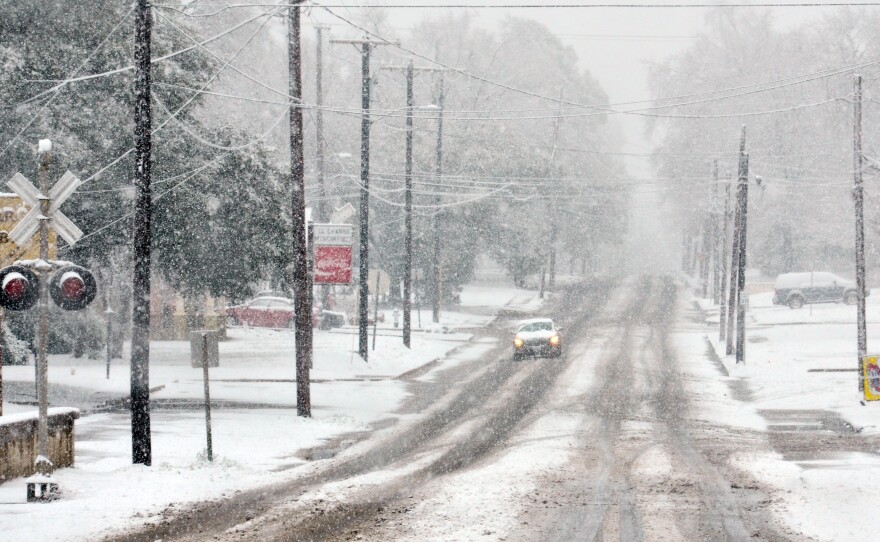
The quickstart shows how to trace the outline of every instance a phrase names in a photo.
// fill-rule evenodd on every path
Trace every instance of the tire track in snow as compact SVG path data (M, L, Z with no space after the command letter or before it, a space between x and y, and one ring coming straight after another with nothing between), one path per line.
M493 360L486 369L479 368L479 362L472 363L470 378L454 387L427 412L412 423L392 431L386 437L362 449L319 464L298 479L271 487L247 492L228 500L198 505L163 523L146 526L138 532L129 532L110 539L127 541L184 540L323 540L343 531L349 526L369 522L382 515L388 502L402 497L429 480L465 468L501 444L514 428L536 405L565 365L555 360L547 364L510 362L509 344L502 340L502 345L486 356ZM561 320L574 337L587 326L597 308L604 303L608 288L602 283L589 287L573 287L561 295ZM313 493L322 494L324 485L384 470L388 472L387 481L361 491L356 488L329 500L310 500L303 497ZM474 427L450 445L439 445L448 449L427 466L413 473L410 465L421 463L427 454L436 453L439 442L465 423ZM516 387L516 393L506 394L506 403L484 411L510 385ZM474 423L474 417L485 419L484 423ZM457 375L464 374L460 366Z
M600 380L597 388L587 400L588 410L599 419L596 429L588 433L586 447L595 447L599 453L594 465L588 456L577 467L583 472L590 472L590 476L567 490L583 497L580 505L557 514L544 524L540 537L544 540L567 540L592 541L604 540L606 531L614 538L614 533L636 542L642 539L641 521L630 486L625 479L627 466L635 457L619 461L618 452L622 423L633 415L634 409L632 390L633 364L631 354L633 329L643 321L644 307L651 298L652 283L648 278L641 278L636 286L636 292L627 309L615 319L619 332L619 339L607 353L596 373Z

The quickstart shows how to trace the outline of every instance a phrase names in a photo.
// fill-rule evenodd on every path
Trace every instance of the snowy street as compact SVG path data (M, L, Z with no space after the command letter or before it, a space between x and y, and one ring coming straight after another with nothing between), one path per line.
M323 458L368 436L375 428L396 424L401 406L421 399L420 389L433 379L436 372L479 358L499 343L500 337L484 328L503 311L531 311L542 305L535 292L507 287L465 287L459 312L446 312L442 320L451 333L416 332L411 352L400 345L400 331L390 325L378 328L377 343L370 363L364 363L353 351L351 328L316 333L313 391L314 411L312 419L296 417L292 355L293 335L290 330L232 329L220 346L220 366L211 370L211 390L214 463L205 461L205 421L201 370L190 367L189 341L154 342L153 398L156 469L130 465L130 415L118 399L125 396L129 377L126 365L111 367L111 379L105 379L105 360L75 359L69 356L51 356L52 404L80 407L83 415L76 423L75 467L56 471L65 498L49 507L25 502L24 482L15 479L0 485L0 521L10 521L4 532L10 537L61 540L91 539L133 523L174 515L196 502L227 497L243 490L263 487L295 475L309 460ZM33 366L8 366L4 367L5 413L28 412L34 407L12 401L33 401Z
M813 500L829 505L840 495L818 493L803 477L811 472L848 473L845 462L805 465L829 452L874 455L878 447L877 431L859 434L845 428L804 425L793 429L778 422L790 409L758 409L741 379L728 377L722 363L708 353L707 326L680 284L666 277L632 277L606 292L603 284L575 287L552 308L566 329L569 347L564 359L532 359L513 363L505 343L478 358L437 372L434 380L409 382L417 391L405 404L402 422L325 460L302 466L293 478L270 489L251 491L169 515L157 524L128 530L113 540L632 540L828 540L827 529L851 533L847 540L865 540L856 527L814 524L803 502ZM879 464L874 461L858 465L862 476L844 479L850 491L866 490L878 480Z

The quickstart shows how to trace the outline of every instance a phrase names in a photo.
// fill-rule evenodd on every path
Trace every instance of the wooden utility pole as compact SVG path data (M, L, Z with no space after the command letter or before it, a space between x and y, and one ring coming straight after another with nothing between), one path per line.
M404 72L406 79L406 128L405 151L405 183L404 218L405 222L404 245L405 252L404 269L403 318L403 343L408 349L411 344L412 274L413 251L412 214L412 164L413 142L414 90L414 74L416 70L432 70L428 68L415 68L411 59L406 66L386 66L381 69Z
M736 320L736 311L738 295L738 278L741 234L740 236L741 224L741 209L737 199L737 204L735 208L734 227L731 254L729 284L728 307L727 305L726 355L733 355L735 351L735 344L734 327ZM744 125L741 132L740 153L740 169L742 165L741 157L745 152L746 129ZM739 188L736 195L739 196Z
M412 284L412 251L413 247L412 230L412 162L413 143L414 69L411 59L406 68L407 110L406 124L405 195L405 250L403 308L403 343L407 348L411 348L411 306Z
M722 261L720 246L721 246L721 230L723 218L722 219L718 194L719 190L718 163L715 159L712 170L713 178L712 205L712 251L711 249L713 263L712 280L712 295L714 304L720 304L721 296L721 287L719 283L721 275Z
M729 179L725 183L725 200L724 213L722 216L722 239L719 254L720 256L719 260L721 271L721 279L719 285L719 297L720 301L719 308L719 341L725 341L726 337L727 314L728 316L726 289L728 282L727 251L728 243L728 232L731 216L730 204L731 190Z
M359 330L358 353L364 361L368 361L368 314L369 292L368 274L369 268L369 173L370 151L370 120L371 92L370 59L373 46L388 44L386 41L365 39L359 40L331 40L330 43L339 44L351 44L360 47L362 70L362 95L361 152L359 224L359 277L358 300L358 322Z
M403 343L408 349L411 344L412 275L413 250L412 223L412 164L413 142L414 90L414 75L415 69L411 59L406 66L386 66L381 69L405 72L406 82L406 125L405 148L405 184L404 219L405 223L404 244L405 257L404 261L403 308Z
M704 216L703 230L701 238L700 276L702 291L702 296L704 299L708 298L709 290L710 265L712 261L712 234L713 219L710 203L710 211Z
M747 298L744 294L746 264L748 201L748 188L749 154L743 151L740 156L740 173L737 191L738 206L741 210L738 265L737 278L737 326L736 349L736 364L745 363L745 313Z
M555 289L556 277L556 248L558 233L558 225L554 208L555 201L551 197L548 201L550 225L550 231L549 248L550 252L549 259L549 276L548 287L551 291ZM562 111L560 106L560 110L554 120L554 125L553 142L550 156L548 162L552 169L557 150L561 119ZM562 104L564 88L560 88L558 103Z
M316 152L317 174L319 189L319 200L317 208L317 217L315 222L328 222L330 218L327 210L328 200L325 178L325 159L326 141L324 135L323 108L323 30L330 28L322 25L316 25L316 116L315 120L316 128ZM329 309L330 285L324 284L321 288L321 306L323 310Z
M433 286L432 291L432 319L433 323L439 323L442 299L441 272L442 244L442 213L439 207L441 201L439 193L434 199L435 203L432 244L433 244L432 275ZM443 165L442 158L442 142L445 93L444 77L442 72L438 72L438 85L437 104L438 108L437 124L436 161L436 182L438 186L442 184Z
M296 0L289 6L288 25L288 54L290 109L289 115L290 127L289 134L290 170L292 189L293 262L293 278L295 321L296 375L297 415L310 418L311 412L309 370L312 364L312 324L311 281L307 250L305 203L302 98L300 6L302 0Z
M133 233L133 255L134 273L132 287L132 324L130 388L131 401L132 459L134 464L151 465L151 432L149 382L149 367L150 303L151 285L150 280L152 229L151 152L151 47L152 15L149 0L137 0L134 60L135 68L135 181L136 197Z
M854 108L853 138L854 144L854 176L853 193L855 216L855 252L857 299L857 349L858 357L857 364L859 379L858 390L864 392L864 368L863 359L867 352L865 301L866 288L865 283L864 226L863 210L864 194L862 173L863 165L862 138L862 75L855 75L854 80L855 91L853 100Z
M325 222L329 220L327 209L327 194L325 182L325 156L326 144L323 131L324 127L323 117L323 31L328 27L316 24L316 104L315 119L316 129L316 154L317 176L319 188L319 200L317 208L317 217L316 222Z
M406 75L407 83L407 106L406 153L405 176L406 180L405 219L405 243L406 251L404 289L404 344L409 348L411 326L409 313L411 309L412 255L412 155L413 129L413 116L415 108L413 90L415 72L434 72L455 71L448 68L414 67L411 60L406 66L386 66L381 68L394 71L403 71ZM433 306L435 322L439 321L439 300L442 296L440 282L442 278L439 271L440 244L436 234L439 223L437 217L439 210L435 210L434 234L432 238L432 245L436 266L431 269L436 270L434 284L432 288L432 301L437 301ZM438 175L437 184L441 182L439 177L442 173L442 123L443 101L443 87L441 79L439 102L435 106L438 111L438 123L437 160ZM435 203L440 202L437 196Z

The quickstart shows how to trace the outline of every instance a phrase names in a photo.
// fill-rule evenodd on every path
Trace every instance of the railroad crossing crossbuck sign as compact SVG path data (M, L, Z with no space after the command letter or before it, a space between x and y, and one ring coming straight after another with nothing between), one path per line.
M19 246L23 246L38 231L40 219L48 218L50 227L56 231L71 247L83 236L83 232L65 215L58 209L83 182L68 170L49 191L48 198L50 202L48 216L43 217L40 202L46 197L26 178L21 173L17 173L7 184L31 209L9 233L9 237Z

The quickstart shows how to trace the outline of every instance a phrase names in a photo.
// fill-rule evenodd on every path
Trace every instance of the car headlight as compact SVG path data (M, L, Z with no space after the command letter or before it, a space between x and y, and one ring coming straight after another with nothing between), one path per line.
M549 340L550 344L554 346L558 345L560 341L560 337L557 335L553 335Z
M519 337L515 337L513 342L515 347L518 348L522 347L524 345L524 341Z

